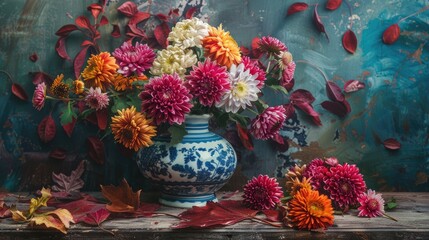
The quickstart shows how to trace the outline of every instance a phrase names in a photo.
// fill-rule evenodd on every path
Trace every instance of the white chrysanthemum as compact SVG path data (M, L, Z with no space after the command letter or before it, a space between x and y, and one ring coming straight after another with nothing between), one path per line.
M170 45L166 48L158 52L155 60L151 69L151 73L154 75L171 74L176 73L180 76L183 77L186 71L186 68L193 66L197 62L197 58L191 49L183 49L177 46Z
M168 37L168 41L170 41L175 45L185 48L190 48L195 46L201 48L201 41L204 37L208 35L209 25L197 18L193 18L191 19L186 19L177 23L172 29Z
M237 66L235 64L231 65L229 72L229 77L231 88L223 95L222 100L215 106L219 107L223 106L226 112L230 112L237 113L241 108L245 109L247 106L251 106L251 102L258 100L258 94L260 90L257 86L259 82L256 78L257 78L257 74L251 75L249 71L244 69L244 64L241 64Z

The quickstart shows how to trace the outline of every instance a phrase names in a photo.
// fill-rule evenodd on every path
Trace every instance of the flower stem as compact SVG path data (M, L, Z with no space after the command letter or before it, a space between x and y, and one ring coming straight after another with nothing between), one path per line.
M275 227L282 227L282 224L280 223L275 223L261 218L254 216L250 219L253 221L257 222L261 222L269 225Z
M422 8L418 11L405 17L401 19L397 22L398 24L403 21L411 17L419 14L429 9L429 5L426 6Z
M385 213L383 213L384 216L396 222L398 222L398 220L392 217Z
M4 70L0 70L1 73L3 73L8 76L8 80L11 84L13 82L13 78L12 77L8 72Z
M353 22L352 15L353 17L352 10L350 3L346 0L343 2L345 2L349 10L350 18L350 25L349 29L352 29Z
M305 60L297 60L296 63L302 63L307 64L313 67L320 72L323 76L326 82L328 82L328 78L322 69L315 65Z
M101 229L101 230L110 234L113 236L115 236L115 233L109 230L104 228L100 225L97 226Z

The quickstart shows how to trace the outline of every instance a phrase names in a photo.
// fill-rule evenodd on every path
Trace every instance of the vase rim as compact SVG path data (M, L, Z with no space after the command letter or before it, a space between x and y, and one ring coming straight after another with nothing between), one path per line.
M213 115L211 114L185 114L185 118L191 117L192 118L201 118L201 119L205 118L209 118Z

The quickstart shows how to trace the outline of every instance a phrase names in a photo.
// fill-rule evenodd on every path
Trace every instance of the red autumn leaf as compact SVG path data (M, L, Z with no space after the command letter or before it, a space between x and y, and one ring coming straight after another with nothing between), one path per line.
M310 116L311 116L313 121L316 125L321 126L322 124L318 113L316 112L311 104L307 102L301 102L297 101L299 102L294 102L294 106L297 107Z
M52 178L55 184L52 188L53 191L69 193L72 192L78 192L84 185L84 183L81 177L84 172L85 168L85 164L84 161L81 161L75 170L74 170L70 173L70 177L62 173L56 174L53 171L52 176Z
M295 82L294 78L289 76L289 72L287 71L283 71L282 77L283 81L282 79L282 85L287 91L291 91L293 89Z
M185 15L185 19L191 19L194 15L197 10L197 7L190 7L192 8L188 9Z
M94 43L88 40L84 40L81 44L81 47L90 46L94 46Z
M348 112L346 106L341 102L329 101L325 101L321 104L323 108L336 115L340 117L344 117L346 116Z
M39 124L37 130L39 136L42 141L42 142L46 143L52 141L56 134L56 125L54 120L51 115L47 115L49 116L44 117L40 123Z
M286 121L287 120L293 117L295 113L295 109L291 103L283 105L286 111L285 113L286 117Z
M326 87L327 95L332 101L336 101L341 102L345 100L344 94L343 94L341 89L335 82L331 81L327 81L326 83Z
M32 76L32 81L34 85L40 84L40 83L44 82L48 85L53 81L52 77L47 74L43 72L30 72L30 73Z
M290 100L292 104L295 102L305 102L310 104L314 102L315 100L315 99L311 93L311 92L308 91L303 89L298 89L294 91L293 91L290 96Z
M96 111L97 123L99 129L101 130L105 130L107 126L108 112L107 108L103 108L105 109L98 110Z
M84 119L91 123L95 125L98 125L96 113L94 112L92 112Z
M99 4L95 3L91 4L87 7L87 10L91 12L91 13L94 18L94 19L98 19L99 14L103 11L103 7Z
M335 10L341 6L342 2L342 0L328 0L326 4L326 9L333 10Z
M250 134L247 129L242 127L241 125L237 123L236 126L238 135L241 141L243 146L247 149L251 151L254 149L253 143L251 138Z
M91 30L92 28L92 26L89 20L86 16L80 16L75 19L75 24L79 27Z
M401 143L395 139L394 138L390 138L385 140L384 141L383 143L385 148L391 150L397 150L401 148Z
M274 222L281 222L282 220L282 215L280 211L278 210L274 210L271 209L267 210L263 210L262 212L266 217L267 220Z
M170 9L169 13L168 14L170 17L172 15L179 16L179 9L177 8L173 9Z
M65 43L66 37L61 37L57 40L56 44L55 49L58 55L62 58L66 60L70 60L70 58L66 50L66 46Z
M28 100L28 96L26 92L21 85L16 83L12 83L11 90L11 91L15 96L24 101L26 101Z
M35 62L38 60L38 55L35 53L34 53L30 55L29 58L30 61Z
M137 24L147 19L151 16L149 13L145 12L137 12L130 20L127 25L131 31L132 33L137 34L137 35L143 37L141 38L146 38L146 34L142 30L137 27Z
M240 52L241 52L243 56L249 56L251 52L249 48L242 46L240 46Z
M68 136L69 137L71 137L75 126L76 120L76 118L74 118L71 120L73 121L67 124L63 125L62 126L64 130Z
M75 76L76 79L80 79L79 78L81 71L82 68L85 63L87 53L89 46L88 44L87 46L83 47L77 54L74 59L73 63Z
M314 9L313 16L313 21L318 31L322 33L325 33L327 39L329 42L329 38L326 32L325 27L321 20L317 10L318 4L316 4Z
M251 47L253 56L256 58L259 58L261 55L262 54L260 50L259 51L259 46L260 38L256 37L252 39Z
M365 88L365 83L361 82L357 80L349 80L345 83L344 88L344 90L346 93L358 91L359 90Z
M119 186L105 186L101 185L101 191L104 197L111 202L105 207L111 212L125 213L126 212L131 213L135 212L140 206L140 196L141 190L134 192L125 179L123 179Z
M342 41L343 46L346 51L352 54L354 54L357 48L357 39L355 34L351 29L347 30L343 36Z
M79 30L77 26L73 24L69 24L62 26L55 34L61 38L68 36L70 33L76 30Z
M121 37L120 29L118 25L116 24L112 24L113 28L112 33L111 31L111 36L115 38L117 38Z
M123 14L128 17L133 17L138 11L137 6L134 2L128 1L124 3L119 7L116 9Z
M273 140L274 140L273 144L275 149L280 152L286 152L289 148L289 144L287 140L286 142L280 134L277 134Z
M105 25L109 23L108 19L104 16L102 16L100 22L100 26L101 26Z
M154 29L154 35L157 41L161 46L162 48L166 48L168 46L168 42L167 38L170 31L170 29L167 23L163 22Z
M86 215L90 214L97 211L101 209L105 209L106 204L102 203L98 203L97 200L92 197L88 195L82 199L66 203L60 203L55 205L55 207L60 208L67 209L72 215L75 222L76 223L82 222Z
M345 100L342 102L340 103L343 104L346 109L346 112L349 113L351 112L351 107L348 101L346 100Z
M155 15L159 20L164 22L168 22L168 16L164 15L166 14L159 13Z
M398 24L394 24L390 26L383 32L383 38L382 38L384 43L389 45L392 44L397 41L400 35L400 28Z
M82 221L87 224L95 226L98 226L103 222L110 216L110 212L104 208L100 208L102 209L88 213L85 217L83 217Z
M99 138L94 136L91 136L87 138L88 146L88 153L89 157L97 163L101 165L104 164L105 158L105 149L104 144Z
M126 218L133 218L148 217L152 217L161 206L159 204L155 203L148 203L142 202L139 207L139 208L134 211L136 212L123 212L119 213L115 212L115 217Z
M63 160L66 158L66 151L64 149L60 148L56 148L52 150L49 154L49 158L56 160L62 161Z
M12 214L10 210L10 207L5 204L3 200L2 202L0 199L0 218L8 218L12 216Z
M308 4L303 2L298 2L294 3L288 8L286 16L288 16L298 12L304 11L308 9Z
M214 203L216 202L208 202L206 206L198 207L195 206L180 214L179 217L181 219L179 223L172 226L173 229L178 229L191 227L196 228L202 228L232 225L247 219L251 219L257 214L258 210L254 210L247 208L242 205L241 201L233 200L227 200Z

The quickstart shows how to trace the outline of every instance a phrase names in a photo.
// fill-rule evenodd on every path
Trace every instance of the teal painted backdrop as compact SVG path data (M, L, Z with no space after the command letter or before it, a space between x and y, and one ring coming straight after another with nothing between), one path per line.
M327 99L323 79L319 71L307 64L298 64L295 76L296 87L310 90L316 98L315 108L321 115L323 126L316 127L303 115L288 121L282 129L282 135L289 137L289 149L283 153L272 148L265 142L255 141L255 152L241 151L240 167L229 188L239 188L246 180L258 174L267 174L281 178L287 167L295 163L306 163L316 157L335 156L342 162L352 162L359 166L369 187L384 191L429 191L429 93L428 51L429 13L423 12L400 22L402 32L398 41L392 45L384 45L380 39L385 28L429 4L427 0L406 1L402 0L346 0L352 10L352 16L346 4L336 11L328 11L324 9L325 0L305 1L310 4L319 3L319 13L329 35L330 41L314 27L312 20L312 9L285 18L285 11L295 1L285 0L262 1L258 0L201 0L149 1L135 0L141 10L167 13L170 8L178 8L181 12L193 5L201 6L201 16L207 18L211 25L223 24L224 28L230 31L240 45L249 46L252 38L258 36L271 35L285 42L296 60L305 60L322 69L329 78L341 86L349 79L355 79L366 83L365 89L346 96L352 107L352 112L342 120L323 109L319 104ZM86 190L96 190L100 184L116 183L124 177L137 186L146 186L132 159L121 156L111 140L107 138L106 162L101 165L91 161L86 155L86 136L98 133L89 126L78 125L72 138L68 138L61 129L57 128L57 135L52 143L44 144L38 138L36 128L41 119L52 110L55 120L59 113L53 105L46 107L40 112L34 109L30 101L24 102L11 95L9 83L5 74L0 74L0 182L7 190L32 190L51 184L52 171L69 173L82 159L88 162L84 176ZM54 76L63 72L67 77L72 77L71 63L60 59L53 48L57 39L54 34L61 26L74 22L74 18L84 14L89 15L85 7L95 1L83 0L5 0L0 3L0 69L8 72L16 82L23 86L31 98L34 88L29 72L44 71ZM341 37L351 23L359 41L356 54L349 54L342 48ZM112 0L108 2L107 14L110 20L123 26L127 19L117 15L116 9L123 1ZM388 138L395 138L403 144L400 150L390 151L384 148L382 141ZM67 150L67 158L61 161L48 158L49 152L58 147ZM121 44L121 39L107 38L100 43L103 49L111 51ZM68 48L71 56L76 55L81 38L77 35L71 35ZM36 52L39 58L37 62L30 61L29 56ZM107 29L102 33L107 35L111 29ZM271 101L278 101L274 94Z

